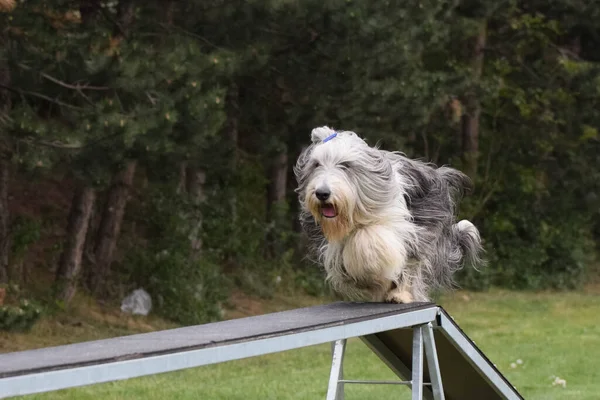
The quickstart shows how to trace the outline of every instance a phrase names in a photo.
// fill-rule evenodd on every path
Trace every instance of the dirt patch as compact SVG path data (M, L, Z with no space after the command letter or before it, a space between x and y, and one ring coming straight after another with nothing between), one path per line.
M250 296L239 290L235 290L231 295L228 302L230 307L226 309L225 315L225 319L233 319L256 315L264 314L265 304L257 298Z
M334 300L324 297L314 297L299 292L287 293L279 292L269 299L265 299L255 296L250 295L240 290L236 290L231 294L225 314L224 319L233 319L284 311L297 308L306 307L332 302Z
M23 215L38 219L42 217L46 216L50 213L58 216L62 215L67 216L74 188L73 182L67 179L25 179L21 176L16 176L10 181L9 200L9 206L11 215Z
M25 284L29 287L43 287L52 281L67 223L67 219L73 192L73 182L67 179L61 179L49 177L39 178L30 178L20 175L11 177L9 192L9 204L10 214L13 221L18 217L26 217L37 221L41 226L40 240L32 244L25 255L23 261Z

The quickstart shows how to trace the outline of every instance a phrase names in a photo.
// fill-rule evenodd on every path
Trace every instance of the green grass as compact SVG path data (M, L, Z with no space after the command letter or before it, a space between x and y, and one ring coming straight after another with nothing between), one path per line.
M516 387L526 399L550 400L555 399L597 399L600 392L600 326L595 322L600 312L600 297L592 293L544 293L540 294L494 291L489 293L459 293L451 297L442 298L439 302ZM26 397L26 399L188 399L306 399L325 398L330 362L330 345L320 345L307 348L165 374ZM344 370L348 379L394 379L393 374L358 340L349 340ZM410 399L408 388L382 385L349 385L346 390L346 399ZM567 380L566 388L552 385L554 375ZM513 369L509 366L519 358L524 362Z

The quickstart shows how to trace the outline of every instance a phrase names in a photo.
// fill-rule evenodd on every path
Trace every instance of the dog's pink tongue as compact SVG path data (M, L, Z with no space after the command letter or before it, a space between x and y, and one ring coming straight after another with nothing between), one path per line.
M331 218L336 216L336 214L334 206L330 205L324 205L322 208L322 214L326 217L327 217Z

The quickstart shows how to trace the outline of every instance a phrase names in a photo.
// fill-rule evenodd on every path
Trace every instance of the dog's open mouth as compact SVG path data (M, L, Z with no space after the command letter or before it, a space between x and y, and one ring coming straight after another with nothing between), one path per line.
M327 218L333 218L337 216L337 213L335 207L331 204L322 204L321 207L321 215Z

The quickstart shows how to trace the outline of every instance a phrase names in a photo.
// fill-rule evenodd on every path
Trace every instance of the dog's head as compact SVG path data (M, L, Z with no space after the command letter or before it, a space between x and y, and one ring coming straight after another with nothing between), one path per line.
M394 172L391 163L379 149L370 146L353 132L347 131L335 131L325 126L313 129L311 137L312 144L301 153L294 170L298 184L297 190L303 210L309 212L320 226L326 238L330 241L339 241L349 234L356 225L367 224L376 218L379 210L389 204L398 193L393 189L396 185Z

